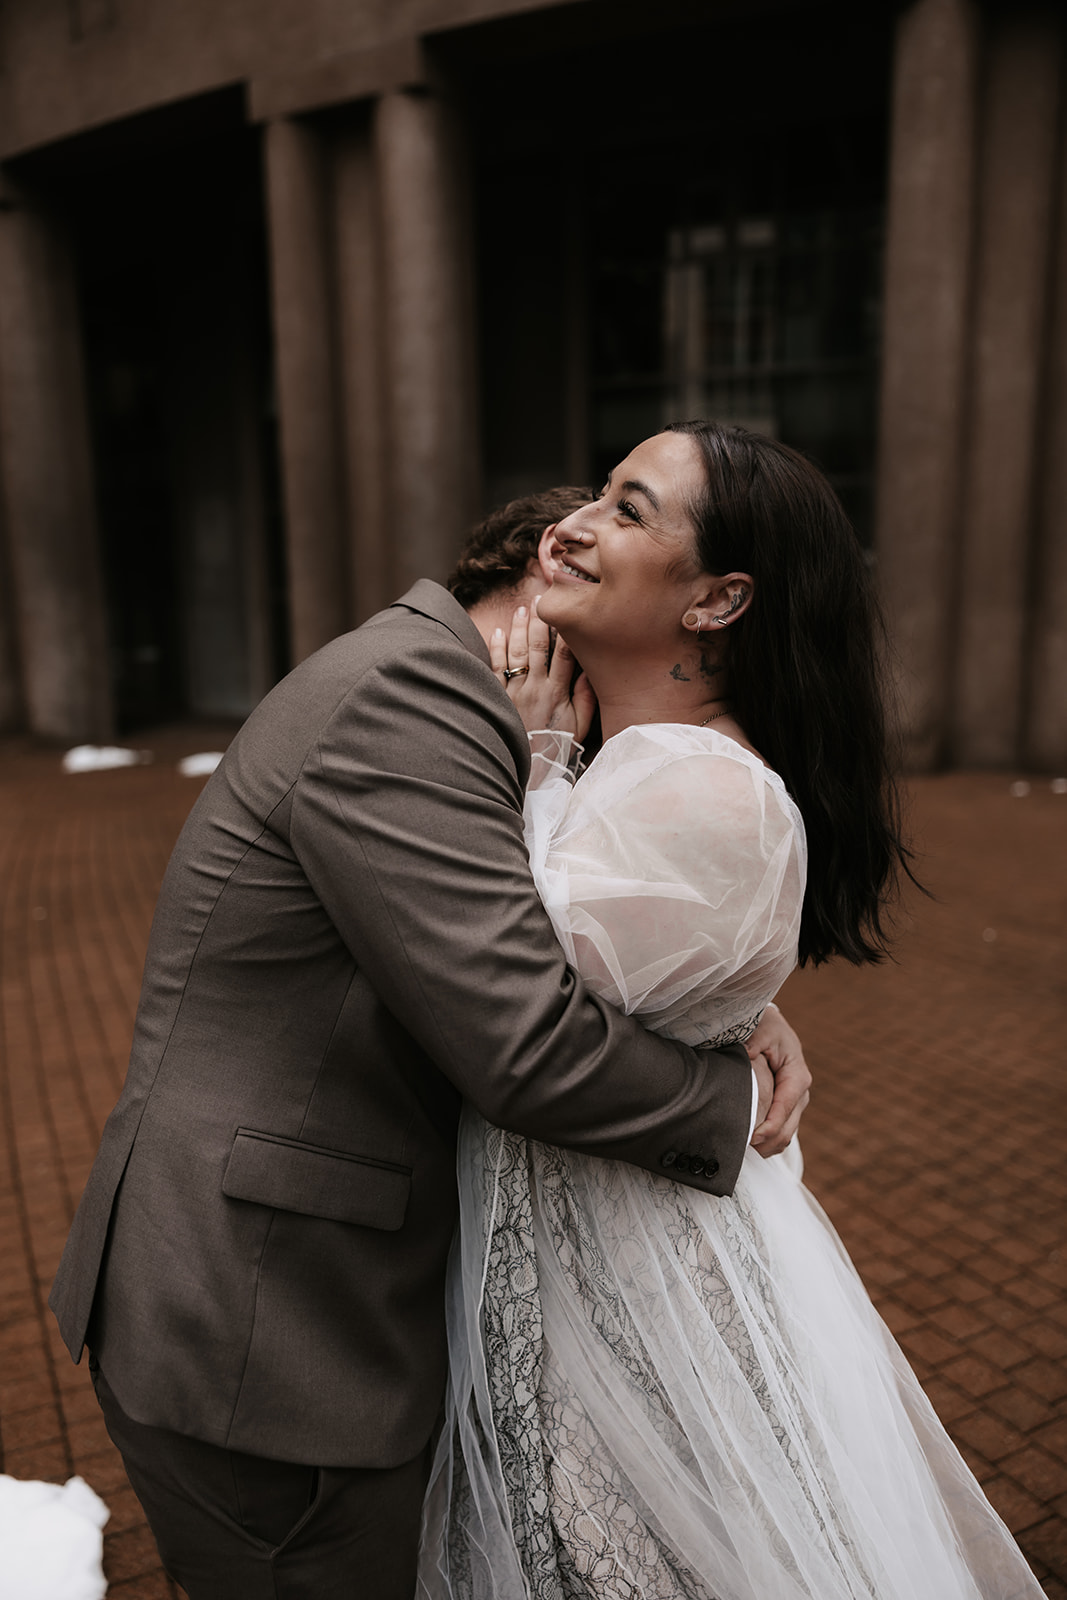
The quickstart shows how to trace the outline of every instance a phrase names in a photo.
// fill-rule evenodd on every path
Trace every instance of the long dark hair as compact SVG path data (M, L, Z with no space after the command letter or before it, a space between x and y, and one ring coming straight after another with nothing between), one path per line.
M866 559L846 513L826 479L805 457L774 439L700 420L668 425L668 431L689 435L702 453L707 488L692 510L700 565L715 576L740 571L752 575L754 590L748 610L729 626L728 667L734 713L754 746L782 778L805 820L810 864L800 934L800 964L840 955L857 964L880 960L889 947L888 907L895 901L904 875L912 877L910 852L901 838L899 798L890 751L882 676L886 635Z

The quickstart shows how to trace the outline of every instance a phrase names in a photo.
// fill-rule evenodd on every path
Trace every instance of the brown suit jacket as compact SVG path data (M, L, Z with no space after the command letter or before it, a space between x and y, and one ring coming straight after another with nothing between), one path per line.
M444 1388L443 1276L455 1215L455 1132L461 1095L499 1126L657 1170L668 1149L701 1156L708 1172L685 1180L714 1193L731 1190L747 1140L752 1078L743 1050L695 1053L652 1036L590 995L563 959L529 875L520 819L529 748L519 719L491 673L483 641L461 607L438 585L420 581L403 600L302 663L252 713L194 807L169 863L154 920L126 1087L108 1122L50 1299L75 1361L87 1337L121 1405L133 1418L240 1451L317 1465L388 1466L413 1458L431 1433Z

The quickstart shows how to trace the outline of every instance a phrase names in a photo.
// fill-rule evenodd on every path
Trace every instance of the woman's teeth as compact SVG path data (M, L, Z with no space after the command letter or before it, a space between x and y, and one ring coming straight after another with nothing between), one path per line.
M560 562L562 569L569 574L584 581L596 584L599 580L591 576L572 567L565 562Z

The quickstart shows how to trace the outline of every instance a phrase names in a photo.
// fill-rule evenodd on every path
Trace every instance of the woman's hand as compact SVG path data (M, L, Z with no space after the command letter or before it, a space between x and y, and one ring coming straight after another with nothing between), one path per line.
M532 610L523 604L513 614L509 633L496 628L489 643L491 666L515 705L528 732L547 729L570 733L580 742L588 732L596 704L592 688L583 672L576 675L577 664L568 646L536 615L536 599Z

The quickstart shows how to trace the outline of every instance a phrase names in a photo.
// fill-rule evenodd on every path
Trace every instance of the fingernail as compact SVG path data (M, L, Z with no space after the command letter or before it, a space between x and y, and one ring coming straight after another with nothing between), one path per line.
M516 616L521 618L525 618L527 614L527 608L524 604L517 608Z
M498 626L494 631L493 636L494 640L504 640L504 630Z

